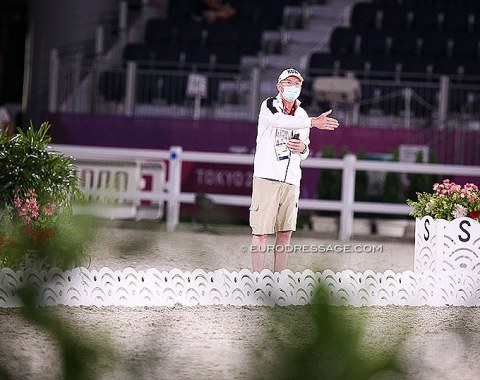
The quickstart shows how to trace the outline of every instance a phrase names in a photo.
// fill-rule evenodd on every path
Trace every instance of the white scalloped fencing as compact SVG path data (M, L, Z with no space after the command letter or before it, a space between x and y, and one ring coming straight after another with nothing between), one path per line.
M118 272L105 267L98 271L81 268L65 271L54 269L47 272L30 269L16 272L6 268L0 270L0 307L19 307L20 303L15 291L24 284L33 284L38 290L40 305L101 306L171 306L178 304L186 306L205 305L265 305L270 306L303 305L309 303L317 285L322 282L328 289L334 304L359 306L390 305L419 305L442 306L449 305L480 306L480 277L475 272L442 273L405 271L400 273L389 271L380 274L372 271L358 272L347 270L336 272L329 270L314 273L310 270L294 273L288 269L278 274L266 269L259 274L246 270L232 272L222 269L214 271L195 270L191 272L185 272L175 269L167 272L154 269L139 271L129 268Z

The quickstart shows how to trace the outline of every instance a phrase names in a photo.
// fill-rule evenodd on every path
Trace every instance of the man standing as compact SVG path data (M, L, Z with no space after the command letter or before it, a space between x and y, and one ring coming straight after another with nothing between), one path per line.
M253 236L251 246L253 272L260 272L264 267L267 235L276 234L274 253L274 272L280 272L287 267L288 254L286 247L290 245L292 231L296 231L296 225L301 174L300 161L306 159L309 154L309 136L310 128L316 128L326 130L335 130L339 125L337 120L329 117L330 110L314 118L309 117L297 99L300 94L303 78L297 70L291 68L283 71L279 76L276 87L279 92L277 96L268 98L262 103L259 115L253 178L252 203L250 209L250 224Z

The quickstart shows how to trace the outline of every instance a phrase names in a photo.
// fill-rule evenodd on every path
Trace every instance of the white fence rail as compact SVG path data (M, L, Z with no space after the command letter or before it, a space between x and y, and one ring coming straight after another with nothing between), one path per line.
M240 154L201 152L185 152L178 146L171 147L169 151L163 150L130 149L122 148L88 147L65 145L54 145L53 148L57 151L74 158L83 165L87 163L93 167L101 162L134 162L139 166L162 162L168 162L168 176L164 185L149 192L141 191L139 183L134 191L129 191L128 195L132 201L145 200L160 202L165 201L167 210L167 230L171 231L175 229L178 224L180 203L195 203L195 193L181 192L182 162L197 162L223 164L238 164L253 165L253 154ZM342 159L316 158L310 158L302 162L302 168L329 168L342 170L342 192L340 201L309 199L300 199L299 205L300 209L340 211L340 223L339 236L340 240L350 240L352 233L354 212L367 212L371 213L407 215L412 209L407 205L373 202L358 202L354 201L355 187L355 176L357 170L387 172L440 174L445 175L453 174L458 175L480 177L480 166L470 166L393 162L381 162L357 160L355 155L348 154ZM207 194L216 204L242 206L249 206L252 197L241 195Z

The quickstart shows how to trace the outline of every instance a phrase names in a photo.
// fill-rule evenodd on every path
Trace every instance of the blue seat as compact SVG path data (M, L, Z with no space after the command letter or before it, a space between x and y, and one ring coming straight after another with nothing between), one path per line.
M268 30L278 30L283 22L284 0L261 0L259 8L259 22L263 29Z
M363 78L367 76L366 65L367 60L365 56L361 55L351 54L344 54L338 57L339 61L339 68L342 73L351 72L355 75L356 78Z
M474 59L476 60L472 60L466 61L463 64L464 71L464 75L469 76L480 77L480 65L478 64L478 60ZM478 77L476 81L477 85L478 83Z
M376 27L377 15L378 7L373 4L364 2L360 2L355 4L352 10L350 22L351 27L356 30L361 31L370 30Z
M397 70L397 60L390 56L382 55L375 55L367 57L368 62L370 63L370 67L369 74L372 79L388 80L392 80L395 78Z
M418 41L419 37L418 33L409 31L398 31L390 33L391 40L391 44L389 53L393 56L396 57L413 56L417 54L418 46Z
M184 20L178 23L176 37L176 44L181 47L198 46L203 45L203 27L202 23L191 20Z
M173 44L173 37L174 27L172 23L168 20L158 18L154 18L149 20L146 25L145 30L145 34L144 38L146 43L151 45L160 44Z
M421 46L420 52L422 56L438 58L448 57L449 47L449 36L439 33L433 32L429 32L420 36Z
M193 0L177 0L173 1L168 1L168 8L167 12L168 14L168 19L177 22L180 20L184 20L189 18L193 9Z
M215 57L215 65L214 70L220 72L234 73L238 73L240 70L241 56L242 58L241 52L234 46L230 46L226 47L223 47L210 50Z
M446 33L462 33L473 32L474 18L474 14L466 8L460 7L448 7L443 13L443 17L442 30Z
M260 7L257 0L230 0L229 2L236 11L232 21L237 24L239 23L243 24L252 25L258 25L260 17Z
M384 54L386 51L386 36L383 31L375 30L366 31L361 33L360 48L360 54Z
M330 51L333 53L353 53L355 46L356 33L353 29L349 28L340 27L336 27L333 32L330 39Z
M167 45L154 45L156 46L152 49L153 51L154 67L161 69L174 69L176 70L182 67L184 62L182 60L182 53L181 49L175 46Z
M333 75L338 61L338 55L329 53L317 52L310 55L308 62L307 69L307 76L312 77L324 75Z
M237 24L236 28L237 30L237 45L242 55L256 55L261 50L262 46L262 36L263 30L260 25L250 24Z
M183 50L185 54L185 64L186 68L199 72L205 72L213 70L213 60L212 53L207 49L203 47L199 46L192 46L187 49Z
M152 62L153 57L153 53L151 49L147 46L143 44L137 43L133 43L125 46L123 53L123 61L133 61L137 62L139 68L145 68L150 66Z
M383 6L381 9L381 29L384 31L405 31L409 27L408 18L408 11L406 7L401 6L394 4L396 5Z
M412 30L421 31L436 31L440 30L440 13L437 9L430 7L416 7L411 9L413 17L411 26Z
M431 66L431 61L422 57L404 57L401 62L401 76L402 80L417 81L426 81L430 80L429 73L430 75L429 69Z
M443 59L438 59L434 60L433 65L432 72L435 74L453 76L455 76L459 74L459 64L456 60L448 59L450 58L445 58Z
M453 46L452 57L461 60L467 60L474 59L480 57L480 36L473 34L457 34L453 41Z
M207 27L207 32L206 45L210 47L216 47L229 46L235 44L237 44L239 39L236 27L232 23L220 21L212 24Z

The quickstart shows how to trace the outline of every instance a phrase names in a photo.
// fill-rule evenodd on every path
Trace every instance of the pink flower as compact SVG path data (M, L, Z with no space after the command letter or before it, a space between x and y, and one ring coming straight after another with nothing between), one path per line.
M454 211L452 211L452 216L455 218L459 218L467 216L467 210L463 205L457 204Z
M44 212L46 216L53 216L55 214L56 206L56 205L52 203L48 203L48 204L45 208Z
M17 198L14 199L14 205L16 209L17 207L17 209L22 207L22 203L23 204L21 199L17 197Z

